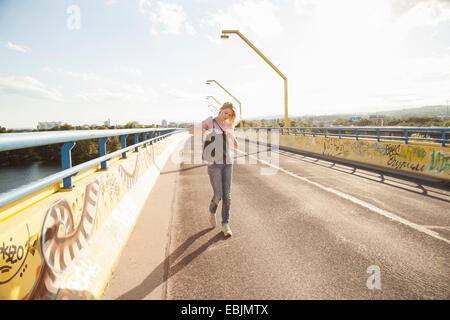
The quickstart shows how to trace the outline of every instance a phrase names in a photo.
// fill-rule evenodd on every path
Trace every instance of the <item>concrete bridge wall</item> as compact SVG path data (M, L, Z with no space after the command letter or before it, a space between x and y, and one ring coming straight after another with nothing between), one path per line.
M278 143L281 146L331 157L382 167L412 174L416 174L444 180L450 180L450 147L444 147L437 143L418 143L411 141L407 144L397 141L378 141L375 139L363 139L330 137L286 134L280 134L274 143ZM244 137L251 137L252 140L266 143L271 140L271 133L258 135L254 130L240 130L237 136Z
M116 158L109 161L107 171L100 171L94 168L81 173L73 178L76 188L68 192L59 192L61 185L55 185L8 206L0 211L0 299L93 299L100 298L110 275L132 229L142 207L158 176L161 169L178 143L187 138L187 133L177 133L153 144L139 149L139 152L128 152L127 159Z

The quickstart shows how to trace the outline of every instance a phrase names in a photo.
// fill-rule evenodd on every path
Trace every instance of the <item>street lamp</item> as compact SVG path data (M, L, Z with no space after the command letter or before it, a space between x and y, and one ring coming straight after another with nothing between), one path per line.
M207 79L206 84L209 85L213 82L215 83L220 87L227 93L235 100L238 102L240 111L240 120L242 120L242 113L241 106L241 102L237 99L227 90L219 83L215 80L208 80Z
M212 96L207 96L206 99L212 98L214 100L221 106L222 106L222 102L221 104L217 99Z
M239 30L222 30L221 39L226 39L230 38L228 34L236 34L245 42L267 63L281 76L284 81L284 87L285 121L285 126L289 126L288 109L288 96L287 77L262 54Z
M217 112L221 112L220 111L218 108L211 104L208 104L208 108L209 107L215 111Z

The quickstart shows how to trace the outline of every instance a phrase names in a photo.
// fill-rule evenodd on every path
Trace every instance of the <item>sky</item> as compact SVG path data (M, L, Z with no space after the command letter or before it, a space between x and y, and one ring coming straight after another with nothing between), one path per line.
M371 112L450 103L450 0L204 0L0 0L0 126L11 128L35 128L39 121L60 121L74 125L101 124L108 119L117 126L134 120L142 124L159 123L163 120L179 122L198 122L213 114L208 104L217 105L209 96L213 96L220 102L235 101L217 85L206 85L206 80L216 80L242 103L242 119L284 114L284 84L282 78L242 40L234 34L228 39L220 39L222 29L237 29L259 49L288 79L289 116Z

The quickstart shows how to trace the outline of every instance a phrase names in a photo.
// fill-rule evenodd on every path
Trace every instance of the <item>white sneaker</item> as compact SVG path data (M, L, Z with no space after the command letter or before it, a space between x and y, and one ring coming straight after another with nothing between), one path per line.
M232 232L230 228L228 223L224 223L222 226L222 230L225 236L231 236L232 234Z
M214 213L215 214L210 214L210 223L212 228L215 228L217 225L216 218L216 214Z

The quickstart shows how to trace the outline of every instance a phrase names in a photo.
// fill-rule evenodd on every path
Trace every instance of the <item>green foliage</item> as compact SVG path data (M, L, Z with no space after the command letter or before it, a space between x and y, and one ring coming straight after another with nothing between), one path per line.
M331 122L312 123L312 122L291 121L289 127L314 127L337 126L381 126L382 122L384 126L425 127L445 127L449 125L449 121L438 117L416 116L415 117L374 119L363 119L355 121L351 121L347 119L341 119ZM47 163L55 163L59 164L61 159L60 150L62 144L56 144L38 147L0 152L0 165L6 165L23 164L41 161ZM98 139L78 141L72 150L72 161L74 165L93 159L99 156L98 143ZM84 128L80 126L72 126L66 123L59 127L45 130L8 130L0 125L0 133L28 131L39 132L37 131L89 130L96 129L100 130L109 129L142 128L158 128L161 126L155 124L147 125L141 125L136 121L132 121L123 126L96 126L88 128ZM285 127L284 122L275 122L268 120L241 120L236 128L257 127ZM119 137L110 137L106 145L107 149L107 154L121 149L121 145ZM127 136L127 145L134 145L134 135ZM412 139L426 137L418 134L416 135L410 135ZM181 127L190 127L190 123L185 123L178 126ZM141 135L139 141L143 141Z
M448 126L448 119L447 121L439 117L419 116L410 116L412 117L399 118L395 118L391 117L383 119L364 119L353 121L346 119L340 119L335 121L330 124L332 126L369 126L373 127L378 126L391 126L414 127L444 127Z
M0 166L6 165L25 164L36 162L40 162L56 164L60 164L61 160L61 153L60 151L62 144L54 144L39 147L5 151L0 153ZM93 159L99 156L99 147L98 145L99 139L84 140L77 141L74 147L71 151L72 157L72 165L76 165ZM134 121L128 123L124 126L98 126L87 128L79 126L72 126L69 124L64 124L56 128L40 130L32 130L33 132L46 131L84 130L89 130L96 129L100 130L105 129L143 128L149 128L156 127L156 125L141 125ZM107 154L121 149L120 137L110 137L106 145ZM0 133L11 133L24 131L26 130L8 130L0 126ZM127 136L127 145L134 145L134 135ZM142 141L142 136L139 140Z

